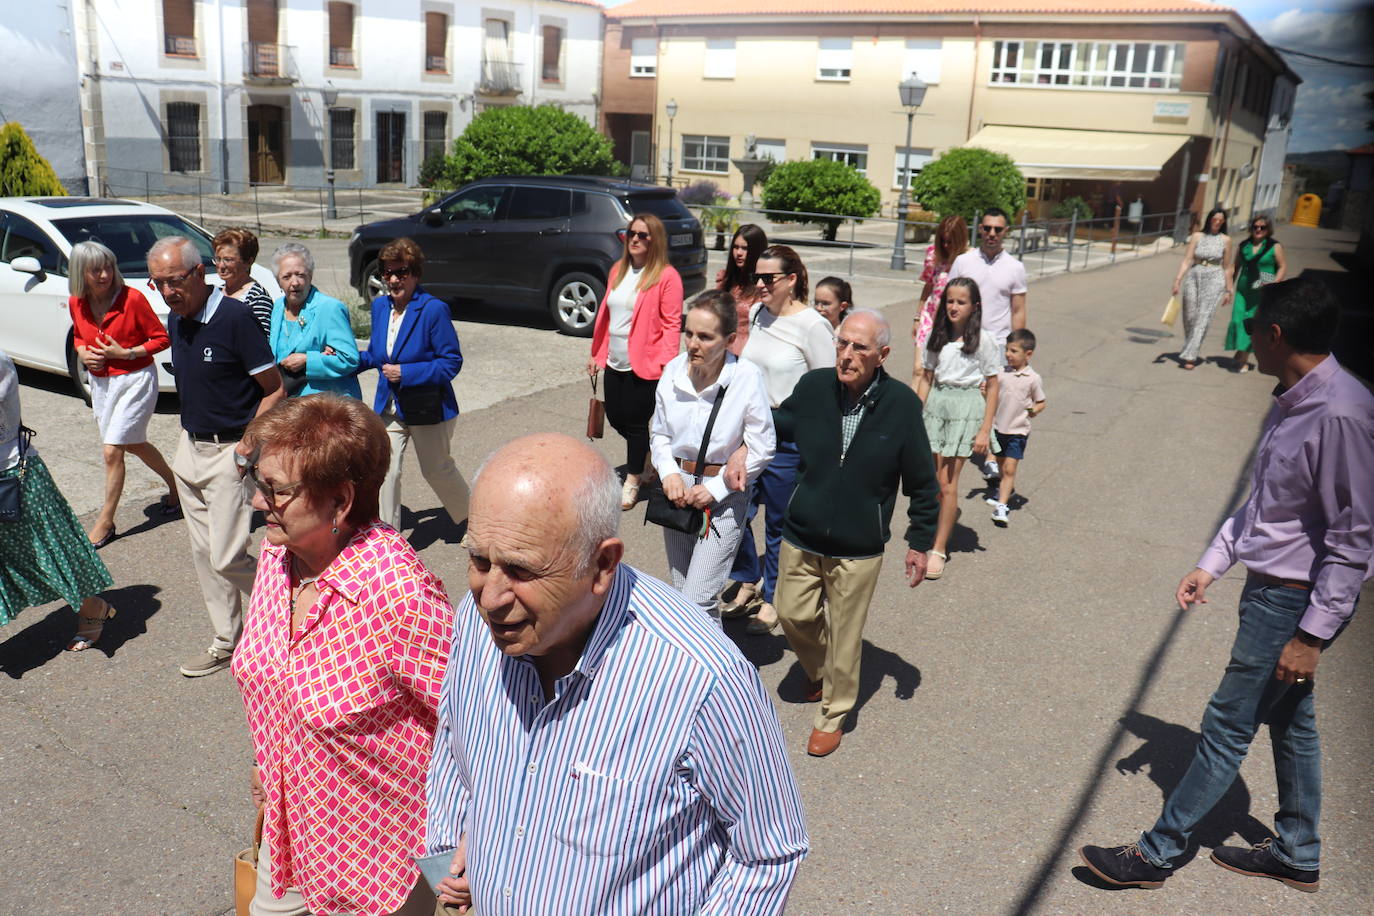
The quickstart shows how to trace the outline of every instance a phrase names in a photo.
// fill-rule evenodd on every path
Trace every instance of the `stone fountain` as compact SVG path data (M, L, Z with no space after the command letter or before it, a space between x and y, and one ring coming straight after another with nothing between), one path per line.
M743 190L740 197L740 205L746 207L754 206L753 188L761 171L767 167L772 160L758 157L757 152L757 137L751 134L745 137L745 156L731 160L732 164L741 172L743 180Z

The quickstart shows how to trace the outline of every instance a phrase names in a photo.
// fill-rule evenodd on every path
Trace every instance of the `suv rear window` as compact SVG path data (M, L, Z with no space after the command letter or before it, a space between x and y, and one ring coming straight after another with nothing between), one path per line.
M164 237L178 235L188 238L200 252L207 267L212 264L213 254L209 238L179 217L165 214L150 215L125 215L62 219L54 220L53 224L72 245L85 241L99 241L114 251L120 273L142 276L147 274L147 252L155 242Z
M634 194L619 198L631 214L643 212L653 214L663 220L678 220L693 219L692 214L675 195Z

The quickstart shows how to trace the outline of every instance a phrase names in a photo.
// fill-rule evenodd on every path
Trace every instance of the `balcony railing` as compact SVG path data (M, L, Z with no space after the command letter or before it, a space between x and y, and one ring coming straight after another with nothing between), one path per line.
M442 73L447 72L447 61L446 56L438 55L427 55L425 59L425 68L426 72L431 72Z
M286 45L258 42L245 42L244 47L244 80L251 81L273 83L294 83L296 78L289 67L291 47Z
M193 57L197 55L196 42L194 36L186 36L166 35L164 39L164 53L168 55L177 56Z
M329 60L330 66L337 67L351 68L356 67L354 49L350 47L331 47L329 50Z
M501 61L484 58L482 62L481 78L478 88L480 92L492 95L516 95L522 91L522 83L519 65L508 61Z

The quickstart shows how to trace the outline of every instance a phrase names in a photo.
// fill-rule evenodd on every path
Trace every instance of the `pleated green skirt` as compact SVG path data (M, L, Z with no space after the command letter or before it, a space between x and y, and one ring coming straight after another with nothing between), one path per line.
M985 399L977 387L936 386L929 393L923 413L924 422L932 452L947 457L966 457L972 454L973 442L982 424L985 410ZM990 452L1000 452L996 437L990 434Z

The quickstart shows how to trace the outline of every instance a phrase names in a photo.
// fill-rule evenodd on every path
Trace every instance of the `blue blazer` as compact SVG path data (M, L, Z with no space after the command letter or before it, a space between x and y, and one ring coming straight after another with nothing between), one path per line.
M443 395L443 416L445 421L457 416L459 411L451 383L461 369L463 359L449 308L444 302L418 288L408 304L398 332L394 350L388 354L386 347L388 324L392 310L390 296L383 294L371 303L372 326L369 347L359 353L359 371L381 368L384 364L395 363L401 366L401 380L399 384L380 377L374 401L374 411L382 413L389 399L400 386L440 385ZM394 409L400 419L405 419L397 402Z
M293 353L305 353L307 360L305 372L307 384L297 393L301 396L328 391L361 399L361 391L355 376L358 372L359 356L347 308L341 301L323 294L312 286L300 313L303 323L302 329L287 340L284 297L275 299L271 319L269 340L274 357L278 362ZM326 345L335 351L334 355L324 355L323 350Z

